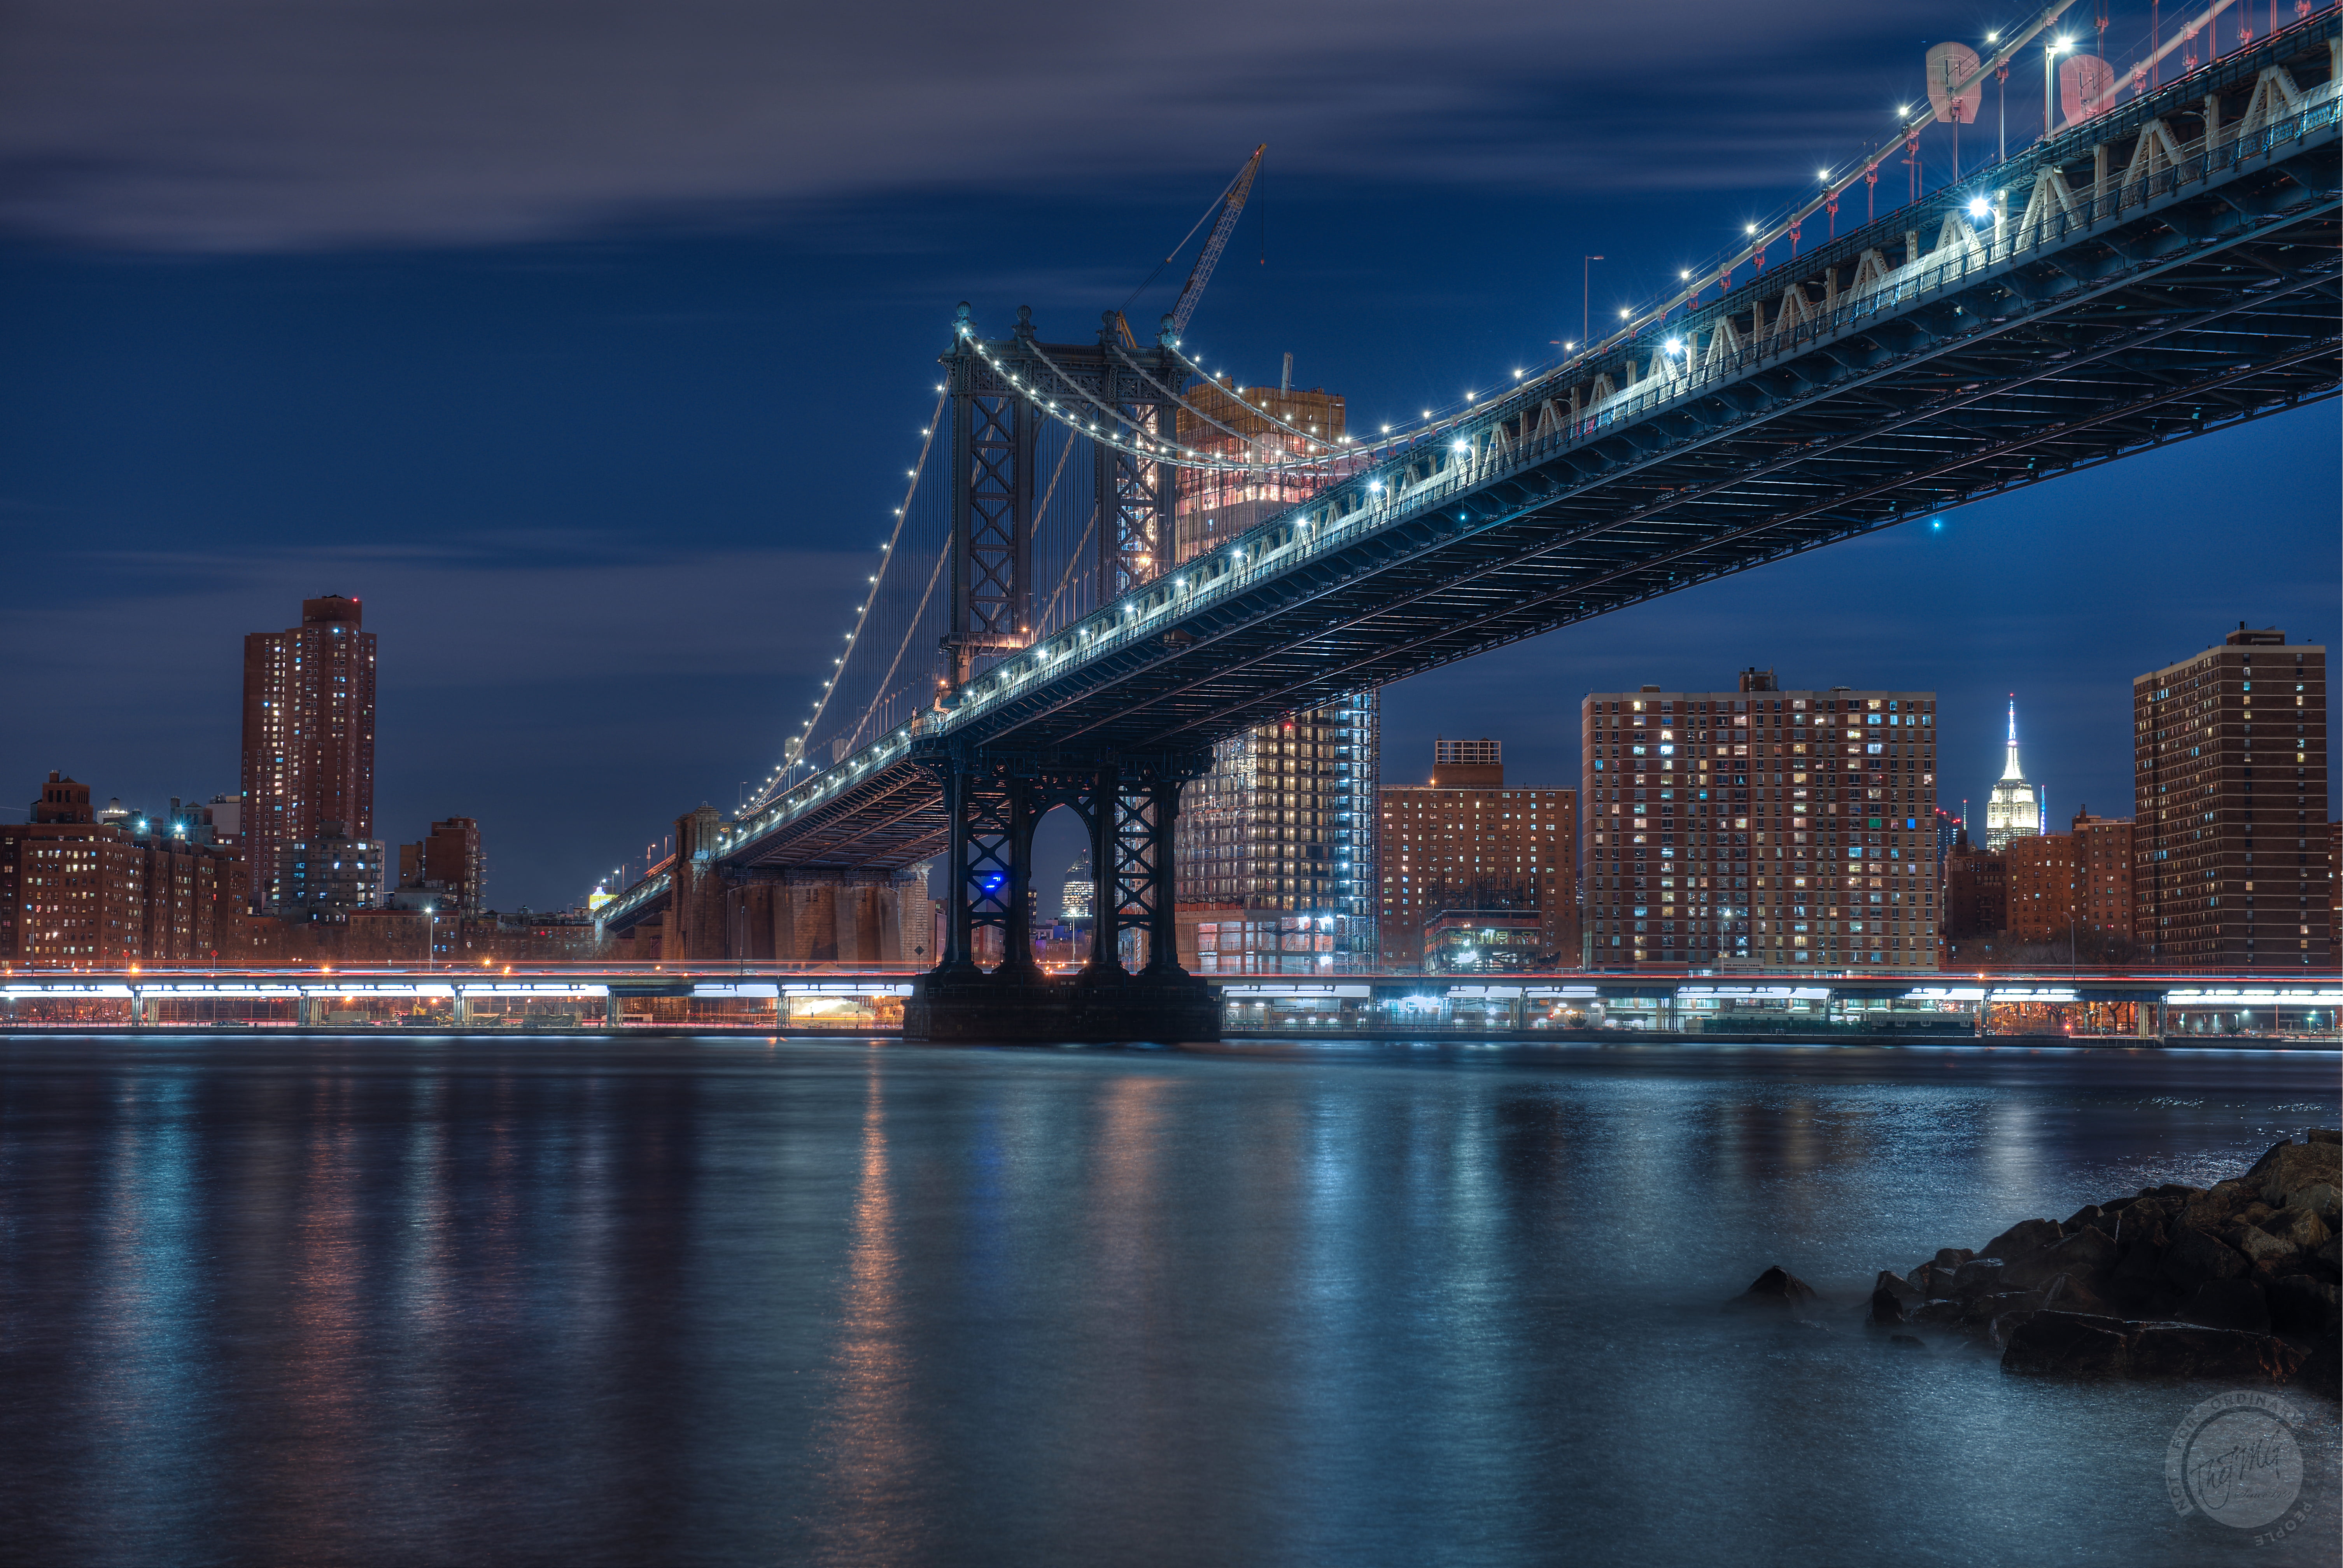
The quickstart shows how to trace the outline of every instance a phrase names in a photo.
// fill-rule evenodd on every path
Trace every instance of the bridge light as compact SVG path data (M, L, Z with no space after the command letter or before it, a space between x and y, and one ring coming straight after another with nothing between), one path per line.
M1754 236L1757 231L1757 226L1753 222L1745 225L1745 231L1746 234Z
M1380 493L1384 487L1380 480L1371 482L1367 488L1373 493Z
M1664 346L1668 353L1674 354L1681 354L1684 350L1683 341L1679 338L1670 338Z
M2074 47L2072 37L2062 36L2057 38L2053 47L2053 52L2064 52Z
M1978 196L1971 200L1967 209L1970 216L1976 218L1986 218L1991 212L1991 206L1984 196Z
M1996 43L1998 39L1998 32L1995 31L1987 34L1985 40L1988 45Z
M1910 113L1910 105L1899 105L1896 112L1899 116L1907 116Z
M1622 307L1619 311L1619 315L1622 319L1627 319L1630 316L1632 311L1627 307Z

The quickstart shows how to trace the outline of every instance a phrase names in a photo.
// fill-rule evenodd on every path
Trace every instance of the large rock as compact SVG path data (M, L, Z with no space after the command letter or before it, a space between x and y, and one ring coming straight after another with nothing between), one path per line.
M2338 1185L2332 1182L2321 1181L2287 1194L2285 1206L2288 1211L2306 1210L2316 1214L2331 1227L2343 1213L2343 1194L2338 1194Z
M2179 1217L2182 1222L2193 1228L2212 1232L2249 1204L2258 1200L2258 1187L2242 1180L2233 1179L2217 1183L2212 1187L2189 1198L2182 1207Z
M2000 1292L2006 1265L1996 1258L1974 1258L1961 1265L1955 1272L1952 1283L1952 1293L1963 1298Z
M2129 1376L2258 1381L2283 1382L2289 1380L2308 1358L2308 1351L2267 1334L2185 1324L2152 1323L2138 1325L2128 1340Z
M2194 1324L2264 1334L2271 1332L2271 1314L2261 1288L2247 1278L2213 1279L2201 1285L2177 1315L2184 1322Z
M2306 1132L2305 1141L2309 1143L2322 1143L2333 1145L2343 1144L2343 1129L2311 1129Z
M2037 1288L2062 1273L2076 1276L2093 1282L2110 1273L2120 1258L2115 1243L2105 1232L2087 1227L2004 1268L2005 1288Z
M2061 1274L2051 1281L2038 1294L2040 1307L2071 1312L2098 1315L2114 1315L2107 1302L2087 1283L2071 1275Z
M1909 1282L1889 1271L1881 1271L1875 1279L1867 1321L1875 1325L1899 1325L1906 1322L1911 1310L1920 1304L1924 1298Z
M2159 1261L2159 1273L2173 1284L2190 1292L2208 1280L2241 1277L2251 1266L2244 1255L2203 1231L2185 1222L2174 1227L2171 1243Z
M2085 1227L2096 1229L2112 1237L2118 1233L2121 1223L2121 1211L2118 1206L2087 1205L2062 1223L2062 1231L2069 1235ZM2117 1200L2118 1204L2127 1201Z
M1956 1271L1930 1262L1919 1265L1906 1279L1922 1300L1935 1300L1954 1294Z
M1776 1265L1769 1267L1755 1279L1746 1292L1727 1302L1732 1306L1784 1309L1810 1303L1817 1294L1812 1287Z
M2042 1311L2016 1324L2007 1335L2001 1364L2006 1372L2077 1377L2122 1377L2129 1372L2129 1325L2121 1320L2088 1314Z
M2334 1184L2343 1181L2343 1145L2325 1141L2299 1143L2289 1141L2273 1146L2248 1171L2244 1180L2272 1208L2283 1206L2289 1193L2320 1183Z
M2321 1281L2307 1274L2292 1274L2273 1281L2267 1292L2269 1322L2279 1332L2330 1336L2338 1332L2338 1297L2343 1295L2335 1283Z
M1975 1258L1977 1254L1968 1249L1954 1248L1942 1248L1935 1255L1933 1261L1937 1267L1949 1271L1956 1271L1964 1264Z
M1976 1256L2000 1259L2006 1263L2016 1262L2057 1241L2064 1233L2057 1222L2045 1218L2019 1221L1977 1251Z
M2299 1252L2314 1253L2332 1239L2333 1231L2318 1212L2309 1207L2290 1205L2260 1222L2259 1228L2272 1236L2290 1244Z
M2006 1372L2075 1378L2150 1377L2285 1382L2299 1371L2310 1352L2268 1335L2189 1324L2140 1322L2101 1316L2045 1310L2036 1313L2009 1332L2001 1363Z
M2273 1235L2255 1225L2246 1223L2229 1233L2229 1242L2254 1265L2288 1265L2282 1270L2273 1268L2272 1271L2293 1272L2293 1265L2301 1256L2302 1249L2288 1239Z
M2040 1310L2044 1304L2043 1292L2023 1291L2000 1292L1976 1296L1966 1301L1962 1320L1965 1326L1974 1329L1981 1329L1997 1321Z

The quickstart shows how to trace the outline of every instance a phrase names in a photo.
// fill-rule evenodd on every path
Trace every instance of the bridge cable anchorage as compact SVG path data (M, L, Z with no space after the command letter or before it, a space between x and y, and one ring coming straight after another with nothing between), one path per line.
M785 780L788 770L805 757L804 744L809 740L843 675L846 659L852 655L892 561L912 511L913 504L950 394L940 391L923 433L919 457L910 473L902 504L897 510L893 529L882 551L880 567L846 638L847 648L833 668L837 672L823 688L811 718L806 720L797 742L797 751L768 780L749 809L761 809L770 799L773 789Z

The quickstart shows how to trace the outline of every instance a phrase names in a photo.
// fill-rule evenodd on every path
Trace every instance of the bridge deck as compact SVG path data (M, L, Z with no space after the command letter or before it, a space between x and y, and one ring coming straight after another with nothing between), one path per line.
M1194 749L1265 720L1686 587L1974 500L2333 395L2339 387L2338 196L2343 186L2329 48L2342 25L2331 12L1793 261L1710 306L1506 397L1446 438L1354 474L1305 505L1109 605L973 681L951 710L927 713L739 822L719 852L726 861L897 867L934 853L944 840L940 786L922 759L983 749L1055 753ZM2183 140L2169 133L2212 88L2242 91L2281 59L2309 85L2289 114ZM648 910L659 895L639 887L622 903Z

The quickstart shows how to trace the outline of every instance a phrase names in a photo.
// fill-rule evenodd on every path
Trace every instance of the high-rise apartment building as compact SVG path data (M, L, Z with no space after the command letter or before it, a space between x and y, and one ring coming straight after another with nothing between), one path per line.
M1375 957L1375 790L1379 771L1378 703L1372 691L1252 729L1217 745L1211 772L1185 788L1175 826L1176 892L1182 960L1206 973L1342 972L1371 967Z
M1499 741L1437 739L1429 785L1386 787L1380 794L1382 958L1386 969L1413 970L1425 965L1429 948L1502 949L1511 968L1577 968L1580 960L1577 898L1577 792L1572 789L1507 786ZM1455 940L1442 942L1434 930L1447 931Z
M1936 968L1937 890L1934 872L1936 700L1930 691L1777 690L1771 671L1744 671L1737 692L1598 692L1584 699L1585 938L1588 967L1711 966L1796 971Z
M283 632L249 634L245 640L242 826L254 899L264 911L277 911L287 900L281 850L288 843L316 839L327 823L340 823L349 839L371 841L373 830L376 700L376 638L361 629L362 609L357 599L328 596L303 601L300 625Z
M1989 792L1986 813L1985 849L1999 853L2015 839L2035 835L2044 831L2044 809L2040 788L2026 780L2020 762L2014 696L2009 702L2005 771Z
M2134 679L2136 937L2150 963L2177 970L2332 975L2335 966L2330 887L2326 879L2328 770L2325 648L2287 644L2284 631L2241 627L2218 647Z

